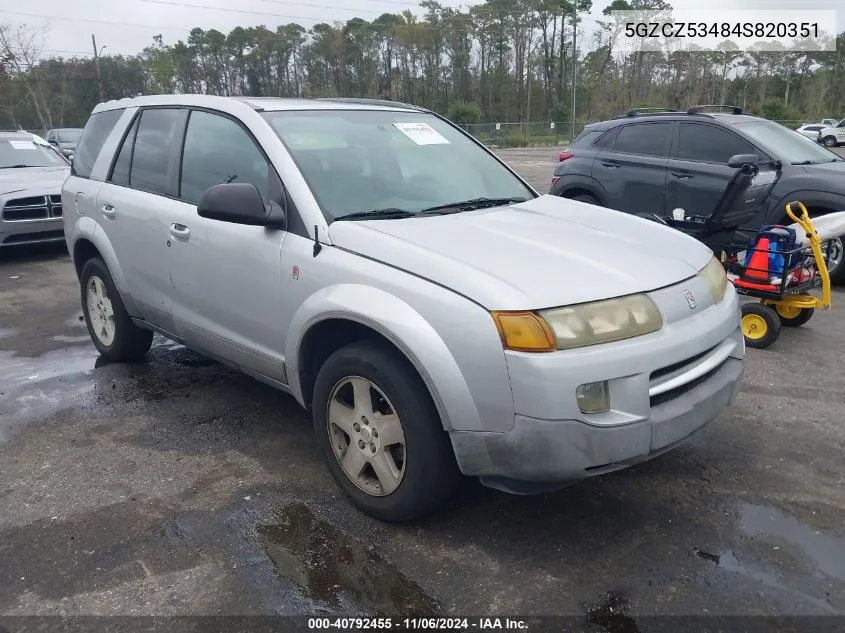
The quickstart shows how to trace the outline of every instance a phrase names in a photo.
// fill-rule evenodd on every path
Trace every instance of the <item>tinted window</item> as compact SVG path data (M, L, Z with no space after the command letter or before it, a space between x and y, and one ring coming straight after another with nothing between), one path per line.
M233 182L254 184L267 201L269 164L250 136L240 125L225 117L200 111L193 111L189 119L183 151L180 197L186 201L196 204L208 188L216 184Z
M803 129L810 131L818 131L822 129L822 126L807 126Z
M131 168L130 184L132 188L168 195L172 193L168 185L169 163L174 143L177 141L181 111L177 109L149 109L143 111L135 139Z
M117 109L100 112L92 115L84 127L81 140L76 149L74 155L72 173L83 178L89 178L95 162L104 144L123 112L123 109Z
M835 154L822 147L813 140L771 121L759 119L736 124L735 127L740 130L773 157L795 164L800 164L837 162L843 160Z
M130 129L125 137L111 174L110 181L116 184L127 186L130 184L130 170L135 137L138 127L140 117L136 117Z
M623 126L617 133L614 148L617 151L648 156L668 156L668 143L671 133L671 123L667 122L640 124Z
M594 142L594 146L602 148L605 148L610 146L615 136L617 129L613 129L606 132L602 135Z
M707 125L687 123L681 123L679 132L678 147L678 159L686 160L726 164L731 157L738 154L752 154L759 153L753 146L736 135L713 125Z
M592 130L586 130L576 137L576 138L570 145L570 147L583 147L588 145L599 136L599 132Z

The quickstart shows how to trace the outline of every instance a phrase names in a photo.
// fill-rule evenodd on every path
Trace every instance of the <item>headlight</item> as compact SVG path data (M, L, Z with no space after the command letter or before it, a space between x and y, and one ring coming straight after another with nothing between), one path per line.
M554 334L557 349L569 349L626 339L658 331L662 326L662 318L657 308L651 299L643 293L619 298L572 306L545 310L539 313L548 324Z
M707 283L713 299L714 304L720 303L724 298L728 283L727 275L724 266L714 256L710 261L697 275Z
M518 351L545 352L576 348L626 339L658 331L662 326L662 319L657 308L648 296L641 294L613 299L533 312L494 312L493 317L505 348Z

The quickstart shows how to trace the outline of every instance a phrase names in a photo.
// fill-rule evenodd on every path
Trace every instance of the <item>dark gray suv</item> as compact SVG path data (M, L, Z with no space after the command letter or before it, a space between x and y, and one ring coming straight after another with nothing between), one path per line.
M649 112L639 110L611 120L589 125L562 154L552 182L551 194L641 215L659 214L667 215L680 206L690 214L706 214L714 209L734 172L727 164L730 157L739 154L755 154L773 169L781 168L782 172L761 214L748 227L787 222L784 207L787 202L797 199L803 201L814 216L845 209L845 160L809 139L774 122L743 114L740 108L728 107L729 112L707 112L705 107L696 107L684 112L671 111ZM832 255L831 276L837 283L845 282L841 240Z

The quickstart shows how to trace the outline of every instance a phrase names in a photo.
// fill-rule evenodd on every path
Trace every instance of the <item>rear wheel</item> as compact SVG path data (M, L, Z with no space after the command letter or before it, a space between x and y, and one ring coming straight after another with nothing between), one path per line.
M782 327L780 319L774 308L763 304L742 304L742 313L741 324L746 346L753 348L764 348L769 346L779 337Z
M126 311L110 273L104 262L98 256L90 259L84 264L80 276L81 295L84 319L93 342L99 353L109 361L118 362L138 360L148 352L151 346L153 335L151 331L141 329L134 324Z
M774 305L774 307L782 325L788 327L800 327L809 321L812 317L814 313L814 308L799 308L781 304Z
M356 506L374 517L389 521L408 521L429 513L451 495L461 478L447 433L443 429L439 416L425 385L403 356L388 346L371 342L355 342L338 350L325 361L316 378L313 402L313 420L316 440L333 477Z
M828 136L823 139L823 144L827 147L836 147L837 145L837 141L835 137L833 136Z
M599 201L593 196L588 194L580 194L571 198L572 200L594 205L600 205Z

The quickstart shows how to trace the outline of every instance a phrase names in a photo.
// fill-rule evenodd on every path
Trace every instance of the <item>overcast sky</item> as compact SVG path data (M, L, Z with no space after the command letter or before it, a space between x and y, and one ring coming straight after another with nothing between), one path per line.
M415 0L236 0L75 0L0 0L0 23L15 25L23 23L44 30L43 56L79 56L92 54L91 33L96 35L98 47L107 46L102 54L133 54L152 43L153 34L162 34L167 44L186 38L190 29L198 26L205 29L214 28L226 33L236 26L266 25L271 28L283 23L296 22L307 28L319 22L345 21L355 16L370 20L385 12L396 13L409 9L420 16L423 12ZM845 28L845 0L813 0L812 7L802 0L746 0L739 5L735 0L707 0L706 6L712 9L714 19L718 19L720 9L767 9L838 10L838 29ZM601 10L612 0L593 0L593 14L583 25L585 37L596 28L594 19L601 16ZM668 0L675 9L701 9L701 0ZM477 0L440 0L444 6L463 7L479 4Z

